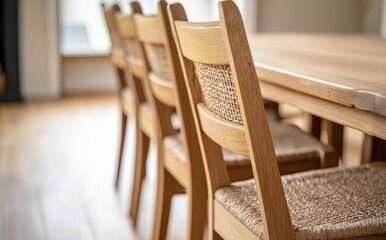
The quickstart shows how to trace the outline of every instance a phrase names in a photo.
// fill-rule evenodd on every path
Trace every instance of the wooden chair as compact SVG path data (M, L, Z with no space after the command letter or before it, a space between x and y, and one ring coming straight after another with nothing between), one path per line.
M205 179L197 137L192 113L182 71L166 11L167 2L159 1L159 14L154 16L144 16L137 13L134 18L138 39L141 43L146 55L148 66L147 72L148 76L145 80L146 89L150 89L149 100L154 110L158 123L157 142L158 166L158 184L155 223L153 239L164 239L166 235L168 217L172 195L181 193L185 188L189 199L189 210L187 236L193 239L201 238L203 233L206 200ZM273 121L273 132L275 133L277 149L282 173L292 173L321 167L321 159L325 159L324 166L337 166L337 159L332 149L303 133L297 128L293 126L280 124ZM227 168L232 180L240 180L252 177L252 171L250 162L247 158L224 149L224 155L227 160ZM171 120L175 108L180 121L180 132L175 131ZM325 157L321 157L321 152Z
M375 161L382 161L386 162L386 140L385 140L365 134L362 146L362 155L361 162L364 163L369 163Z
M206 190L199 191L199 186L206 186L204 173L198 141L196 135L194 122L188 119L193 119L189 106L186 89L182 88L175 88L179 86L176 78L181 78L182 74L174 42L169 41L172 37L166 11L167 3L164 1L159 1L159 14L152 16L144 16L137 13L134 18L139 40L145 50L149 65L147 71L148 76L147 81L147 85L153 97L150 101L154 107L158 123L157 142L158 170L157 192L156 207L153 234L153 239L165 239L169 214L171 199L174 194L181 194L185 188L189 196L189 218L192 224L188 224L188 235L190 239L200 239L203 235L203 229L200 225L205 221L205 211L193 211L193 209L205 209ZM180 133L173 128L172 117L175 108L180 120ZM198 177L201 173L201 178L193 181L190 176L190 172L194 172ZM175 154L184 147L188 155L185 155L182 149L182 155ZM182 140L177 142L172 142L177 138L183 138L185 145L182 144ZM190 161L191 157L198 160L194 162ZM188 107L186 109L181 103ZM187 137L187 135L192 135L192 137ZM169 145L167 142L169 138Z
M253 61L250 51L241 16L235 4L231 1L219 2L220 14L220 22L199 23L188 23L181 4L172 4L169 8L170 18L175 25L175 37L193 111L199 141L202 152L208 186L209 202L209 238L243 239L337 239L382 234L386 234L386 187L386 165L363 166L358 168L334 168L317 170L280 177L279 167L272 138L266 115ZM236 153L250 157L254 179L232 183L227 168L221 149L226 148ZM223 98L228 100L226 104L213 105L214 100L209 98L220 90ZM381 235L373 239L384 239L385 235Z
M118 31L117 25L115 19L115 14L119 13L120 9L118 3L110 6L102 5L106 22L109 32L112 46L110 56L111 61L116 72L119 82L119 97L122 111L121 130L121 135L119 153L118 163L116 177L115 186L118 190L121 167L126 136L127 124L128 117L135 118L136 112L136 106L135 99L132 88L128 84L126 72L125 51L123 44L119 36Z
M121 162L124 145L126 128L127 116L132 116L135 120L136 143L135 152L135 166L130 209L130 217L134 226L137 222L138 209L142 183L146 173L146 161L149 149L149 143L150 139L154 140L156 128L154 115L146 96L146 90L143 84L143 80L146 76L147 63L144 57L143 50L137 39L133 18L134 13L141 13L142 11L138 2L131 2L130 6L133 14L125 15L120 13L118 5L113 5L109 8L105 8L105 15L113 45L111 60L117 70L120 81L120 91L122 111L122 135L117 174L116 186L118 186ZM127 83L126 78L131 81Z
M135 89L135 97L136 101L135 108L135 125L136 137L135 164L130 207L129 214L133 226L136 226L139 207L140 198L142 183L146 173L146 162L149 149L149 141L150 139L154 140L155 124L154 115L146 97L146 91L143 84L144 74L146 67L146 60L144 59L143 50L137 40L133 17L137 13L142 13L141 7L138 2L130 2L131 12L133 13L129 15L125 15L118 13L115 14L115 20L117 24L119 36L125 49L124 63L126 71L130 73L132 88Z

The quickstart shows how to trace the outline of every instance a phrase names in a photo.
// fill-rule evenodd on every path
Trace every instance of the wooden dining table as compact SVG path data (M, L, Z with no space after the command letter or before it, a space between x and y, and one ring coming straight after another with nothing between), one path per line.
M267 99L277 102L290 104L306 112L338 124L356 129L382 139L386 139L386 39L375 36L352 34L253 34L248 37L263 96Z

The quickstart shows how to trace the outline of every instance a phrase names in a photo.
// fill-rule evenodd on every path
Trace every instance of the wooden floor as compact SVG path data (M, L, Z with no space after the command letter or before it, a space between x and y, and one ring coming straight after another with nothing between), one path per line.
M101 97L71 97L59 101L16 104L0 104L0 240L56 239L60 240L117 239L149 239L151 233L155 195L156 163L153 147L149 157L148 169L141 201L138 226L135 231L131 228L127 217L133 167L133 123L128 130L128 144L125 153L121 188L117 194L114 190L113 185L118 149L120 115L117 100L114 96L105 96ZM183 195L173 198L171 217L168 233L168 239L184 239L186 216L186 199ZM351 130L346 132L347 143L344 155L344 164L354 165L359 162L360 146L363 134ZM302 124L302 118L297 116L296 121Z

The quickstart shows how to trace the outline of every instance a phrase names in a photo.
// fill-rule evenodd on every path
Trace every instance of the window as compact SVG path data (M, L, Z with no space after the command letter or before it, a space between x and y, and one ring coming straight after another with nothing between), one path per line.
M62 54L68 54L72 55L77 54L88 54L107 53L111 45L101 6L101 0L60 0L60 16L61 38L61 50ZM218 19L218 13L217 6L218 0L169 0L168 3L177 2L181 2L184 6L187 12L189 19L193 21L208 21ZM145 14L153 14L157 13L157 4L158 0L140 0L143 9ZM119 3L123 12L126 13L130 12L127 0L103 0L107 4ZM246 5L246 1L255 1L253 0L235 0L244 16L245 15Z
M101 6L100 0L60 0L60 14L61 44L61 52L64 54L79 54L102 53L108 53L110 46L110 41Z

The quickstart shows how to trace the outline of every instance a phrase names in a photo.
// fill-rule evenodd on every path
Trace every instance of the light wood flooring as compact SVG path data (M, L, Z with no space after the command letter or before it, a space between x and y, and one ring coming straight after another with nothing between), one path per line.
M63 240L81 240L98 239L102 240L127 239L149 239L152 227L155 191L156 163L153 146L148 160L147 173L141 200L138 225L135 232L130 226L127 216L133 169L133 124L129 122L127 145L124 157L123 173L119 193L115 192L113 185L117 159L120 122L118 102L116 96L96 96L92 97L72 97L57 101L28 103L0 104L0 240L38 240L42 239ZM186 216L186 197L177 195L173 200L168 232L168 239L184 239ZM346 142L343 160L345 165L359 164L360 148L363 135L351 129L345 133ZM302 117L295 113L295 121L302 125ZM287 115L297 112L285 107Z

